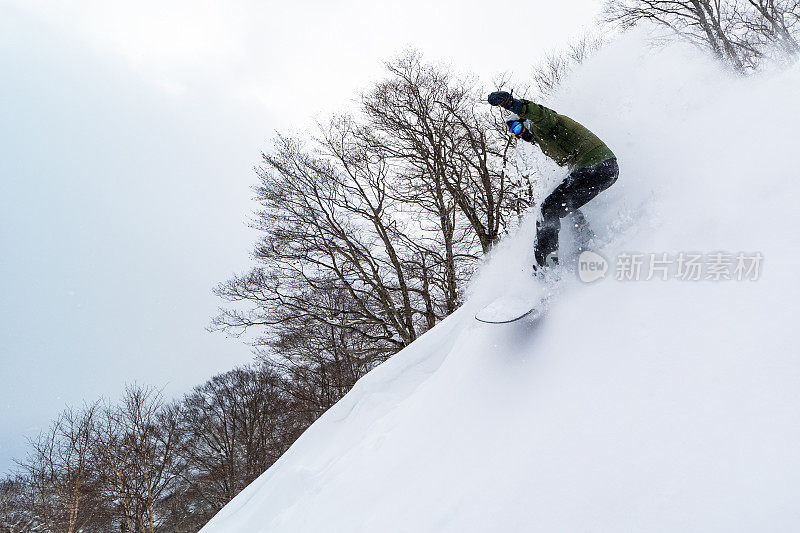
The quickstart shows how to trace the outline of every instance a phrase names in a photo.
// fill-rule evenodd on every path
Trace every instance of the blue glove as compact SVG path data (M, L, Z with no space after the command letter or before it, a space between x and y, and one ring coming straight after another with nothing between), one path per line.
M513 98L512 94L506 91L496 91L489 94L488 99L488 103L494 106L500 106L516 114L520 114L522 112L523 104L520 100Z

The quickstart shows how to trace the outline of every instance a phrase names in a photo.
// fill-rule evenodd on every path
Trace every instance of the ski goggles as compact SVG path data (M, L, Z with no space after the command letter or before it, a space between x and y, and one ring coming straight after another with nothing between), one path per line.
M514 137L519 138L524 133L525 129L524 123L520 120L516 120L509 124L509 131Z

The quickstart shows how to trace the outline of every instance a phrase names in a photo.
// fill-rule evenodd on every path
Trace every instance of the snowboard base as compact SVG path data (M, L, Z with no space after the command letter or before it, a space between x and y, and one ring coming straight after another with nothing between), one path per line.
M546 307L547 299L545 295L534 295L521 296L517 295L511 296L501 296L479 310L475 315L475 319L480 322L494 324L500 324L514 322L524 318L535 319L542 315Z

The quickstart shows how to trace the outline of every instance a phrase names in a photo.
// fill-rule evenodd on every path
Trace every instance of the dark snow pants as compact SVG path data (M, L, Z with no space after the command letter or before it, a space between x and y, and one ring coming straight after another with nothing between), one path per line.
M572 171L568 176L541 204L541 216L537 223L537 239L535 253L535 257L539 266L545 266L545 260L549 254L558 250L558 236L561 225L560 219L577 210L615 182L620 172L616 158L611 158L590 167L579 168Z

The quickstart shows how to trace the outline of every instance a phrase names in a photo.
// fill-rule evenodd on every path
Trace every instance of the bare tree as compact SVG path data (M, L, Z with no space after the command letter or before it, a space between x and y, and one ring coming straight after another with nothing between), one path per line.
M495 237L491 233L493 224L487 224L477 212L469 209L468 196L459 194L458 186L465 177L462 173L464 160L458 157L460 138L456 132L461 126L452 111L463 107L470 95L462 84L452 84L448 71L422 62L417 52L408 52L386 66L391 76L377 85L361 99L365 115L370 127L364 141L381 161L390 162L394 174L393 189L398 199L430 225L419 229L432 229L434 232L421 232L421 237L431 239L425 255L441 255L442 285L446 314L454 311L460 302L459 285L461 259L476 258L469 241L477 234L465 231L459 220L464 214L460 207L467 206L474 228L489 248ZM466 113L461 119L466 125L472 122Z
M796 60L800 54L800 0L747 0L749 9L743 14L743 23L757 49L763 51L774 49L791 62Z
M361 99L371 135L364 137L364 142L375 151L376 155L396 165L395 191L398 197L404 204L417 207L438 221L437 230L440 234L440 248L444 249L450 290L462 282L458 259L454 254L460 253L462 258L478 258L481 253L487 253L499 239L505 226L504 217L508 211L505 165L508 161L508 139L504 127L499 128L485 101L484 91L468 78L462 79L452 74L447 68L424 62L420 54L414 51L408 51L386 65L391 77L379 83ZM480 250L472 248L474 238L479 242ZM454 303L458 301L457 288L452 294Z
M176 485L183 468L183 462L176 453L178 432L178 412L173 406L165 406L159 392L151 388L133 385L128 387L120 405L106 407L95 444L95 459L103 475L103 485L109 500L115 502L114 519L121 531L154 533L164 519L164 515L160 511L160 501L178 489Z
M624 27L631 27L643 21L649 21L664 27L693 43L709 50L718 58L732 66L737 72L744 73L757 67L761 61L771 50L778 49L787 57L793 60L798 56L798 44L797 40L799 5L798 0L610 0L606 5L606 20L619 24Z
M252 340L258 353L288 378L290 395L314 417L341 398L364 373L410 343L458 307L464 286L480 258L495 244L507 227L509 216L519 212L521 195L513 190L519 184L508 178L509 144L505 130L484 100L483 92L472 81L457 78L445 68L424 63L418 53L408 52L387 64L388 77L362 96L360 115L339 116L319 125L318 133L303 142L279 135L257 172L261 184L255 189L261 206L254 226L264 234L253 255L259 266L216 287L217 294L232 303L212 321L212 328L237 334L251 329L259 334Z
M217 328L244 328L255 325L286 325L291 322L309 320L332 327L339 327L372 342L372 349L377 353L392 353L413 341L419 335L413 319L415 312L394 236L400 223L391 217L384 181L386 169L381 162L355 159L358 155L350 154L343 167L337 167L332 160L311 154L298 142L281 137L276 142L276 154L264 156L265 166L258 170L263 184L256 190L263 207L256 226L266 234L254 253L262 266L246 276L234 278L218 288L218 294L232 301L249 301L257 305L249 312L227 309L213 322ZM347 142L348 131L341 130L343 144Z
M19 474L0 479L0 533L57 532L104 533L108 531L134 532L191 533L201 528L212 516L249 483L268 468L316 418L287 393L287 381L272 368L260 365L240 368L213 378L177 402L165 403L156 389L132 385L118 403L98 402L79 410L68 408L35 440Z
M337 400L368 370L417 338L424 324L425 298L409 276L408 259L413 253L411 242L400 237L403 221L397 218L392 199L388 195L386 163L369 157L354 141L354 124L347 118L334 119L312 150L296 141L279 136L274 153L264 156L264 166L257 170L262 182L256 191L262 206L256 226L266 235L254 253L260 265L244 276L238 276L217 287L217 293L230 301L251 303L250 309L228 308L213 321L214 328L231 330L263 327L254 342L265 356L297 381L292 393L304 396L305 405L319 414Z
M185 490L195 495L200 503L195 509L195 514L203 514L206 521L259 475L272 465L313 419L295 415L285 392L282 377L264 365L256 367L244 367L216 376L184 398L182 405L181 427L185 437L180 453L187 463Z
M31 509L35 517L47 530L72 532L89 531L88 527L98 518L102 517L104 506L99 497L97 471L91 459L91 455L96 436L98 405L94 404L79 410L69 408L62 412L50 428L30 443L32 449L26 460L20 463L30 489Z

